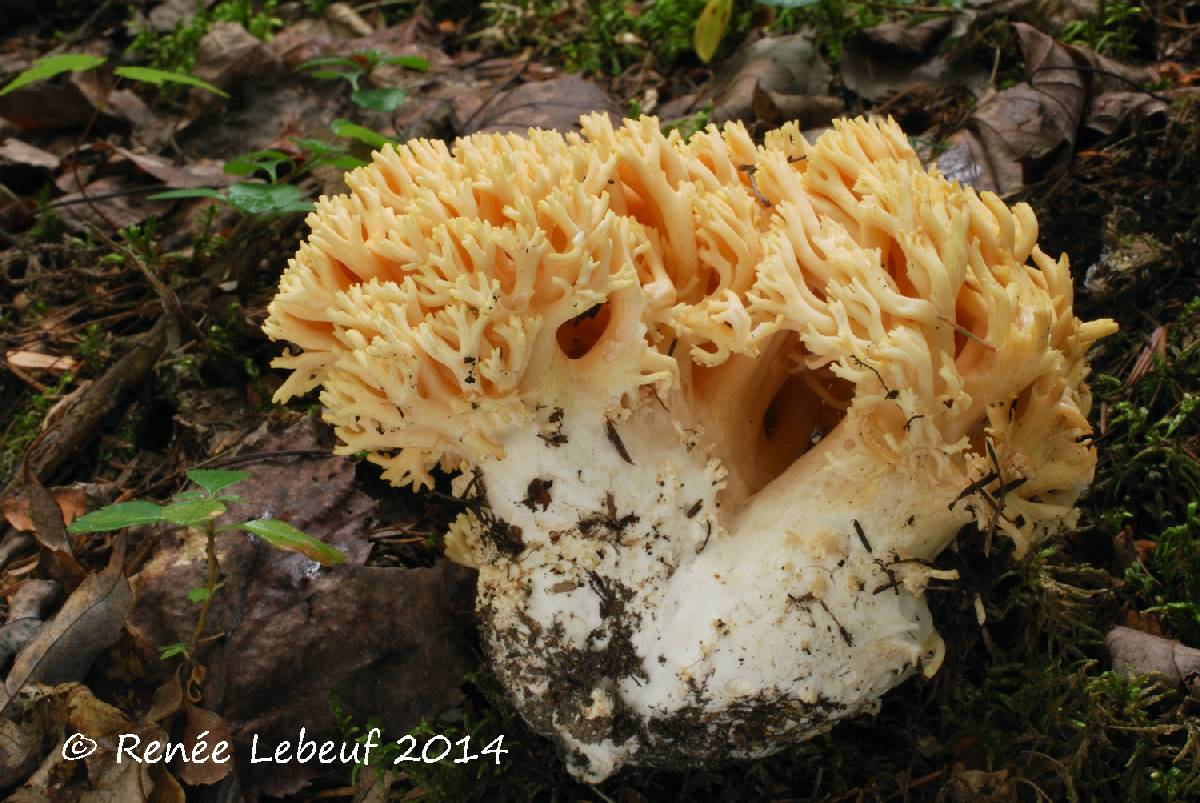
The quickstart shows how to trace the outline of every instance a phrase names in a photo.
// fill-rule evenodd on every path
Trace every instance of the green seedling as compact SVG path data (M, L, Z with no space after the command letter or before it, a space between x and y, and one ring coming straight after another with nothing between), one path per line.
M188 642L165 645L159 653L163 660L179 655L184 656L190 665L195 663L212 599L221 586L216 551L216 537L237 531L249 534L277 549L298 553L323 566L337 565L346 559L342 552L283 521L271 518L256 519L217 525L217 520L226 513L229 504L244 501L239 497L224 492L229 488L248 479L249 472L236 470L192 469L186 472L188 478L200 488L179 493L166 504L143 500L134 500L106 506L76 519L67 529L70 534L109 532L139 525L162 523L201 528L206 532L208 569L206 586L188 591L189 599L201 606L196 626Z
M389 113L400 107L405 101L407 96L405 90L395 87L364 89L359 84L381 65L396 65L412 70L423 72L428 70L429 66L427 59L413 56L386 56L374 50L355 53L350 56L327 56L310 59L295 68L300 72L308 72L311 76L321 79L345 80L352 88L351 100L358 106L373 111Z
M268 182L240 181L223 190L209 187L173 189L149 196L149 200L167 200L207 198L227 204L243 214L269 217L312 210L313 206L301 188L292 183L320 165L330 165L342 170L351 170L367 163L342 148L313 138L294 138L293 141L302 154L298 158L278 150L261 150L240 155L226 162L223 170L230 175L248 178L261 173ZM330 127L335 136L357 140L377 150L394 141L375 130L338 118Z

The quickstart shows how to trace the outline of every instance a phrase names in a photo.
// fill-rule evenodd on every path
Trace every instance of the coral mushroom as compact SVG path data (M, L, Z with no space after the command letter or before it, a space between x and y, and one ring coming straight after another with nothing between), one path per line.
M448 555L479 570L477 608L489 659L527 722L562 745L573 773L594 782L626 763L668 766L767 754L875 707L883 694L917 671L935 672L944 649L923 596L929 582L954 578L930 565L963 526L973 522L1011 538L1018 554L1075 518L1074 503L1093 475L1085 351L1116 326L1074 317L1068 263L1039 251L1034 213L926 172L893 121L844 120L810 145L793 124L771 132L758 147L739 124L706 130L685 141L646 117L615 128L604 116L589 116L580 136L541 131L389 146L347 177L350 194L322 199L309 219L312 230L282 278L265 331L300 348L276 363L293 371L277 400L317 388L345 455L365 451L395 485L430 486L433 467L460 472L454 488L469 504L446 538Z

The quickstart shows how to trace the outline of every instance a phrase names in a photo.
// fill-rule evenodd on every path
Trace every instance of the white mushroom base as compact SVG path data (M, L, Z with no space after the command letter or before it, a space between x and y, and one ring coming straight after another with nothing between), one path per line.
M838 429L728 518L717 509L723 469L695 445L696 432L680 431L662 406L651 402L610 427L601 409L539 409L540 428L521 427L504 440L505 458L481 464L476 478L480 573L477 606L491 662L528 724L563 745L571 773L588 782L600 781L625 764L683 766L722 759L762 756L827 730L839 719L876 710L882 695L923 667L930 672L940 664L943 647L921 594L933 570L912 554L930 555L929 543L948 540L969 515L946 509L953 495L856 462L850 449L841 460L828 459ZM916 540L926 548L913 552L903 546Z

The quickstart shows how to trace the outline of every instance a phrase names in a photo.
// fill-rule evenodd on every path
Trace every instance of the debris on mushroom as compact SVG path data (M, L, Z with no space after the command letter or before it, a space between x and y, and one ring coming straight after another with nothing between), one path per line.
M1074 502L1093 477L1085 351L1116 325L1075 318L1068 261L1041 252L1034 213L924 170L893 121L843 119L811 145L792 124L772 132L757 146L741 125L665 137L652 117L613 126L606 116L588 116L580 134L474 135L453 144L417 140L376 153L372 164L348 174L349 195L322 198L308 220L312 230L282 278L265 331L299 347L276 363L292 372L277 401L317 388L344 455L364 451L396 486L429 487L434 467L458 473L454 489L469 505L446 538L448 556L479 569L477 611L490 662L530 726L560 743L574 775L596 782L626 764L673 766L766 754L829 729L836 720L875 710L883 694L916 672L936 672L945 651L923 596L929 583L954 581L930 564L967 523L1012 540L1019 554L1076 518Z

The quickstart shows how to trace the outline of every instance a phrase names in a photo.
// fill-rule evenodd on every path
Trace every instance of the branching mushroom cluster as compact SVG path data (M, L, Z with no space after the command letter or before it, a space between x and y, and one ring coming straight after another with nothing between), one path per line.
M944 650L923 597L929 582L954 580L931 563L966 523L1011 538L1019 554L1074 519L1074 502L1093 477L1085 351L1116 326L1074 317L1068 263L1039 251L1033 211L949 182L922 167L901 130L892 121L844 120L810 145L793 124L769 133L758 147L739 124L706 130L685 141L646 117L617 127L600 115L582 118L582 134L473 135L453 145L419 140L378 152L372 164L347 174L350 194L322 199L309 219L312 230L282 278L265 331L299 348L276 363L292 371L277 401L317 388L345 455L364 451L396 486L430 487L434 466L458 474L454 488L469 504L446 537L448 556L479 569L477 609L491 663L529 724L561 743L573 773L594 782L626 763L672 766L727 757L764 755L876 706L882 695L914 672L935 672Z

